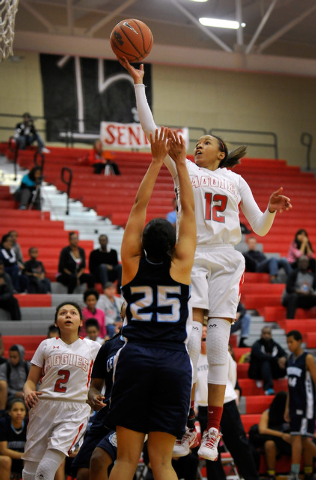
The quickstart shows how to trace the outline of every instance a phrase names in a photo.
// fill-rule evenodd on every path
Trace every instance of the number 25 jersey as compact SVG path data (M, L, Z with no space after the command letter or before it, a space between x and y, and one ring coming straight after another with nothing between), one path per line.
M100 348L100 344L91 340L79 337L76 341L69 345L62 341L61 338L53 338L42 341L35 353L31 361L32 364L42 368L42 377L41 377L38 390L43 393L38 399L46 399L79 402L85 402L87 398L87 394L90 383L92 367L96 356Z
M130 341L139 342L149 342L176 349L178 344L182 346L187 336L186 326L188 315L188 302L190 295L190 286L177 282L171 278L169 271L171 261L170 259L160 263L152 263L145 258L141 258L139 264L139 268L137 273L133 280L122 287L122 291L127 304L126 313L127 325L123 326L122 334Z

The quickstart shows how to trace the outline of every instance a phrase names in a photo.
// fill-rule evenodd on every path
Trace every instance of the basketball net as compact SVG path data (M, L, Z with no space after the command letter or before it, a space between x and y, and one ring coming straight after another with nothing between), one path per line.
M18 9L18 0L0 0L0 62L8 57L13 55L13 45L14 35L15 19L16 13Z

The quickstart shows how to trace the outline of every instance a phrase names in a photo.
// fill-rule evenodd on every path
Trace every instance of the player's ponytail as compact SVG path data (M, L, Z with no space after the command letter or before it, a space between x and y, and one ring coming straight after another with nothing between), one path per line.
M217 139L219 147L219 150L224 153L225 153L225 155L224 159L220 162L219 167L220 168L232 168L236 165L240 163L240 159L246 155L247 147L243 145L230 152L228 152L227 146L221 138L213 135L213 137Z

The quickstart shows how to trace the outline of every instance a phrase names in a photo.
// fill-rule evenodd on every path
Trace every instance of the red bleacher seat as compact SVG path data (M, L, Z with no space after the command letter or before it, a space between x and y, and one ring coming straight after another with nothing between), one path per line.
M246 353L251 352L251 348L249 347L245 347L247 348L238 348L234 349L235 360L238 364L239 359L240 361L241 356L245 354Z
M52 306L51 294L15 294L15 296L18 300L20 307L48 307Z
M261 415L261 413L257 413L255 414L242 414L241 417L242 422L246 433L248 434L250 427L255 424L259 423Z
M273 396L261 395L257 395L253 396L247 396L246 399L246 414L260 414L267 409L268 409L274 397Z
M35 351L40 343L47 337L43 335L5 335L2 337L5 351L4 354L5 358L8 358L8 352L10 347L15 344L19 344L23 346L25 350L25 355L24 360L31 360Z
M239 380L240 388L241 386L243 396L250 396L263 395L264 393L263 388L258 388L256 384L255 380L253 380L248 378L246 379L241 379ZM283 378L281 379L274 380L274 389L276 393L280 391L287 391L288 386L287 385L287 378Z

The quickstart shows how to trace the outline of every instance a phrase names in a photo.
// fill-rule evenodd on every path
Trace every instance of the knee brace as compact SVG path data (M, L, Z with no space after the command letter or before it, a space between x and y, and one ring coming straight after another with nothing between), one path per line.
M38 465L38 462L34 462L25 460L24 463L24 467L22 471L22 479L25 480L35 480L35 476Z
M208 379L208 383L222 385L226 385L228 374L228 345L231 325L229 321L218 318L213 318L208 320L207 329L208 327L206 340L207 356L209 366Z
M192 364L192 381L194 385L197 380L197 366L198 360L201 350L202 327L202 323L193 320L192 325L192 329L189 340L187 345L188 351Z
M65 458L65 454L57 450L47 450L38 466L36 471L35 480L54 480L55 474L57 470Z

